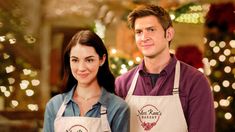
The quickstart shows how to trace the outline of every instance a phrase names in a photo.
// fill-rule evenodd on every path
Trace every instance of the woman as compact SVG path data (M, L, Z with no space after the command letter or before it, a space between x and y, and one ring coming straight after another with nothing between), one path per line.
M129 132L129 109L127 104L120 98L113 94L114 92L114 77L109 68L108 59L108 55L107 50L104 45L101 39L93 32L89 30L82 30L74 35L70 42L65 49L63 59L64 59L63 70L64 68L63 83L62 87L63 89L63 93L56 96L51 99L47 104L44 119L44 132L54 132L52 131L60 132L75 131L88 132L86 131L93 132L109 131L116 132Z

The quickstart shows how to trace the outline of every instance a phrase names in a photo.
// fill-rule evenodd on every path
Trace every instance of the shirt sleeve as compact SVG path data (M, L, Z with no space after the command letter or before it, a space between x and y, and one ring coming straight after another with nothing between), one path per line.
M116 95L124 99L125 99L125 98L122 91L121 84L120 77L117 77L115 80L115 91Z
M53 105L49 103L46 105L46 109L44 114L44 118L43 131L46 132L54 132L54 126L55 114L52 110L52 106L50 105Z
M211 91L209 83L206 77L202 75L201 77L200 75L193 85L189 96L189 106L187 115L186 119L188 124L189 132L214 132L215 130L215 112L213 103L213 98L212 91Z

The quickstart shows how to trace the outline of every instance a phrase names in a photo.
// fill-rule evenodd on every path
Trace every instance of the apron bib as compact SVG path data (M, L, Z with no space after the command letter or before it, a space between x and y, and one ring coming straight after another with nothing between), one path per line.
M66 105L63 103L60 108L57 114L54 124L54 128L55 132L111 132L111 131L107 118L107 111L105 107L101 106L101 116L100 118L88 117L76 117L78 116L64 117L62 116L65 110L67 105Z
M180 63L177 61L175 72L174 85L173 92L172 90L173 95L159 96L139 96L133 95L133 94L139 74L139 71L136 73L133 80L127 95L126 99L125 99L128 104L130 108L131 113L131 117L130 121L131 123L130 128L131 132L183 132L187 132L187 126L185 118L183 112L179 96L179 89L180 67Z

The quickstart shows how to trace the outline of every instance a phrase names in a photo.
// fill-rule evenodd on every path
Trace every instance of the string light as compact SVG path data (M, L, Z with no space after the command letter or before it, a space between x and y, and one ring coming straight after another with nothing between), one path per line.
M38 111L38 105L36 104L28 104L27 106L29 110L34 111Z
M230 73L231 71L231 67L230 66L226 66L224 69L225 73Z
M34 95L34 91L30 89L28 89L25 91L27 96L33 96Z
M6 73L10 73L14 71L15 69L16 68L12 65L9 66L8 66L5 68L6 72Z
M228 80L224 80L222 83L223 86L225 87L229 87L230 84Z
M232 118L232 114L228 112L226 114L225 112L224 118L228 120Z
M224 48L226 45L227 44L223 41L222 40L219 44L220 49L221 48Z
M229 43L229 45L233 48L235 48L235 40L231 40Z

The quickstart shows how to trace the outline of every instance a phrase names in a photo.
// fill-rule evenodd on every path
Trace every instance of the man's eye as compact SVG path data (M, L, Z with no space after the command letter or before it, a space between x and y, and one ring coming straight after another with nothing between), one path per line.
M149 27L148 31L152 32L156 30L152 28L150 28Z
M142 32L140 31L135 31L135 34L140 34Z

